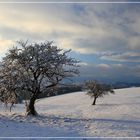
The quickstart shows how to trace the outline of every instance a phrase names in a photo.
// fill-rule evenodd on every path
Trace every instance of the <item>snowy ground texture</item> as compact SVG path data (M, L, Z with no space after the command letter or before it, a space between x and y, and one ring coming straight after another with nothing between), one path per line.
M23 104L16 105L13 109L11 113L4 108L3 104L0 104L0 137L59 137L140 137L140 88L129 88L125 89L119 89L114 91L117 94L106 96L97 100L97 105L92 107L92 99L84 92L77 92L64 95L42 99L37 101L36 106L37 111L40 115L37 117L27 117L24 115L25 109ZM86 140L89 138L85 139L81 138L82 140ZM69 139L65 138L63 139Z

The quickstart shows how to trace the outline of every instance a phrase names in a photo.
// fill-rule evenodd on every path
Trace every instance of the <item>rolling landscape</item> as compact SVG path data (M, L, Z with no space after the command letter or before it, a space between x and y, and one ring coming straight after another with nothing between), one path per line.
M0 140L9 139L18 139L41 140L45 139L49 140L54 139L67 140L71 139L76 140L117 140L132 139L130 140L140 139L140 47L140 0L115 0L117 1L109 0L64 0L60 1L50 0L13 0L0 1Z
M127 88L123 89L119 89L115 90L116 94L104 97L104 99L102 98L98 101L96 107L91 106L92 100L89 96L87 96L85 92L76 92L58 96L41 99L37 100L36 107L40 115L36 117L26 116L24 111L26 106L23 104L18 104L13 108L11 114L8 109L6 111L1 103L0 108L1 116L0 122L1 126L0 130L1 134L1 137L34 137L38 138L45 137L53 137L55 140L55 137L61 137L61 139L69 139L66 137L82 137L80 139L84 139L84 137L95 137L99 137L95 139L100 139L100 137L116 137L140 137L139 129L140 131L140 114L139 105L140 107L139 94L140 88Z

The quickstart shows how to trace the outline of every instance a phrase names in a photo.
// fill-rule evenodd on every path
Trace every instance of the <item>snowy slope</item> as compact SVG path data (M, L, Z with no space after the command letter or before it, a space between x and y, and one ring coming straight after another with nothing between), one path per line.
M5 111L3 105L0 105L1 109L0 110L0 127L0 136L37 136L35 137L42 136L52 136L56 137L56 136L60 137L64 136L73 137L77 136L78 137L85 137L89 136L94 137L140 137L140 88L129 88L125 89L119 89L114 91L117 94L106 96L97 100L97 105L92 107L92 99L83 92L77 92L64 95L42 99L37 101L36 108L40 116L36 117L25 117L23 113L24 105L18 105L13 109L12 113Z

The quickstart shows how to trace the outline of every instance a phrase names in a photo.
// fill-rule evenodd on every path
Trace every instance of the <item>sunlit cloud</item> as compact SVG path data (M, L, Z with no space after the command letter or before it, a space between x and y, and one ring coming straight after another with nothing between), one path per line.
M6 52L8 49L9 48L15 43L11 40L6 40L0 39L0 51L2 52Z

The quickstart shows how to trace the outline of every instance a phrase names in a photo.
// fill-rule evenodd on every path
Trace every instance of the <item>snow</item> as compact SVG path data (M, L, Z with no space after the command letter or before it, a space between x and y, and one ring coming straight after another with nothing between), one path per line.
M14 107L11 113L4 108L3 104L0 105L0 136L3 137L140 137L140 108L139 110L140 102L140 88L134 88L119 89L115 90L115 94L113 94L97 100L97 105L93 106L91 105L93 100L84 92L78 92L47 98L41 99L36 102L36 108L39 114L39 117L29 117L31 116L26 117L24 114L25 110L24 104L19 104Z

